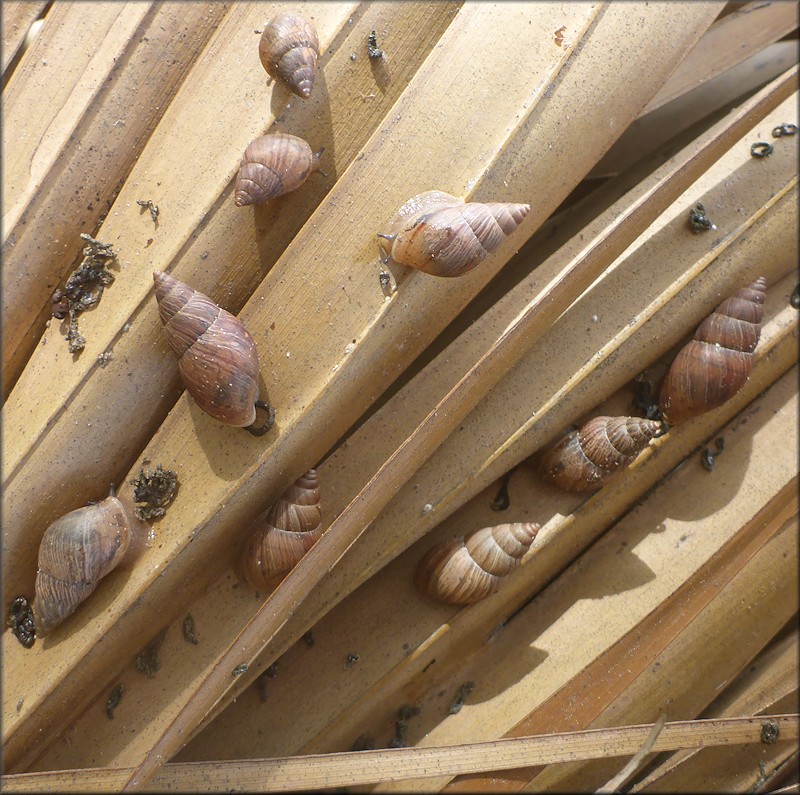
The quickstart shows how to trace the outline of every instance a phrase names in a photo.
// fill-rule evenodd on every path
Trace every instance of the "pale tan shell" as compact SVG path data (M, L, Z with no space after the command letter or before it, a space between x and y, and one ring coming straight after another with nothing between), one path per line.
M45 532L40 546L33 607L37 636L41 637L47 634L76 610L79 605L97 588L99 581L117 566L125 554L131 541L133 521L123 505L116 497L110 496L99 503L75 510L54 521Z
M385 231L379 234L384 262L393 261L437 276L448 277L460 276L472 270L483 261L488 254L497 249L506 237L513 233L530 210L529 204L465 202L443 191L428 191L414 197L404 204L389 223Z
M766 282L762 276L724 301L699 326L692 341L682 348L671 365L662 384L659 403L662 416L672 426L720 406L735 395L747 381L752 368L753 354L759 339L765 298Z
M319 168L319 152L315 155L306 141L293 135L279 133L261 136L253 140L244 151L242 163L237 176L235 190L235 204L240 207L252 204L263 204L271 199L293 191L302 185L311 173Z
M663 427L660 422L636 417L616 417L600 416L591 420L578 429L569 433L551 448L541 459L541 469L543 476L566 491L581 492L597 489L619 468L632 462Z
M242 323L234 316L217 305L206 296L167 274L157 271L153 275L160 316L168 342L177 356L180 375L187 390L201 409L219 421L237 427L251 426L255 422L258 393L259 363L254 341Z
M322 537L320 496L317 472L311 468L286 490L277 502L257 518L250 528L242 559L242 571L248 583L257 590L270 590L276 587L294 567L305 554Z
M275 16L265 27L262 33L259 45L259 54L262 64L269 75L274 79L283 81L293 93L305 99L309 97L314 84L319 53L319 39L313 24L305 17L299 14L286 13Z
M479 529L467 535L446 540L430 549L417 566L415 580L417 587L435 600L453 604L473 604L496 592L504 579L518 566L522 558L531 546L540 528L536 523L512 523Z

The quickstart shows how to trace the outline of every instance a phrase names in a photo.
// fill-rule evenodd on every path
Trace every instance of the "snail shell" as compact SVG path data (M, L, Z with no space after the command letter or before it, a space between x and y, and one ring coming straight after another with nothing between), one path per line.
M274 79L283 81L293 93L305 99L309 97L315 81L317 60L319 55L319 39L313 24L305 17L299 14L284 13L276 16L264 27L259 44L259 56L266 71Z
M97 588L99 581L116 567L128 549L132 535L133 521L123 505L116 497L110 496L99 503L75 510L54 521L45 532L40 546L33 607L37 635L41 637L47 634L76 610L79 605Z
M273 589L280 583L306 553L322 537L320 496L317 473L311 468L286 490L278 501L256 519L250 529L242 560L245 579L255 589Z
M617 469L632 462L662 428L661 422L635 417L616 417L600 416L591 420L578 429L569 433L544 454L541 461L541 470L544 476L566 491L581 492L593 490L600 487Z
M183 383L200 408L219 421L237 427L251 426L255 421L258 392L259 363L254 341L241 322L234 316L214 303L206 296L167 274L157 271L153 275L160 316L168 342L178 358L178 366Z
M748 379L752 368L753 353L759 341L766 284L764 277L760 277L750 285L739 290L720 304L699 326L692 341L682 348L671 365L662 384L659 403L662 416L671 425L678 424L721 405L735 395Z
M519 563L532 544L540 528L536 523L512 523L479 529L467 535L447 540L431 548L418 564L415 575L415 583L419 589L436 600L452 604L470 604L480 601L498 590L503 580Z
M295 190L303 184L311 173L319 168L319 152L315 155L306 141L296 136L281 133L267 135L256 138L245 149L236 181L235 192L235 204L240 207L252 204L262 204L273 198Z
M414 197L404 204L389 223L386 232L379 234L384 263L390 258L397 262L437 276L448 277L460 276L475 268L513 232L529 212L530 206L526 204L465 202L443 191L428 191Z

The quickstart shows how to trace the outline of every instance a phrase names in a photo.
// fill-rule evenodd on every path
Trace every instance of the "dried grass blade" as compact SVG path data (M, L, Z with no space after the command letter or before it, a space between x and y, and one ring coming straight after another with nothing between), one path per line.
M261 760L238 760L230 762L168 763L154 776L149 788L152 792L173 791L212 792L235 787L236 791L298 791L427 777L432 774L451 775L462 772L500 770L516 764L554 764L582 759L599 759L636 753L655 731L652 725L581 731L447 747L395 749ZM671 722L666 724L651 744L650 752L718 745L736 745L759 741L764 720L775 721L783 738L798 738L798 715L775 715L771 716ZM100 791L118 788L130 774L130 769L88 769L3 776L0 781L6 792L39 791Z
M799 630L795 627L792 631L770 644L722 693L700 717L707 718L724 718L739 715L752 715L798 711L798 690L797 683ZM696 781L716 781L720 790L734 791L741 788L729 779L732 772L750 772L758 767L757 762L768 756L771 763L774 759L769 747L764 745L743 750L735 755L700 749L681 751L671 754L630 788L630 792L670 792L689 791ZM779 757L793 754L792 748L777 753ZM722 778L728 779L726 785L722 786Z
M643 765L648 754L652 752L653 747L665 724L667 715L663 713L654 724L650 734L643 745L619 773L606 784L596 790L596 795L603 793L613 793L619 791L636 773Z

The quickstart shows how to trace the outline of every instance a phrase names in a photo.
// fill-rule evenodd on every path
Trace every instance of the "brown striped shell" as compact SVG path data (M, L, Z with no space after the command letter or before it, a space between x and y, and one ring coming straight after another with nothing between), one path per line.
M748 379L752 368L753 354L759 340L765 295L766 281L762 276L751 284L739 290L720 304L699 326L692 341L682 348L671 365L662 384L659 401L661 414L670 425L678 424L720 406L735 395Z
M314 84L319 53L319 39L313 24L305 17L299 14L285 13L276 16L266 25L262 33L259 45L259 54L262 64L269 75L274 79L284 82L294 94L304 99L309 97Z
M242 559L242 569L246 580L254 588L271 590L278 585L322 535L320 495L317 472L311 468L286 490L277 502L257 518L250 528Z
M542 475L566 491L581 492L597 489L618 469L632 462L662 428L661 422L635 417L616 417L600 416L591 420L578 429L566 435L543 455L540 464Z
M522 558L531 546L540 528L536 523L512 523L479 529L467 535L446 540L430 549L417 566L414 579L418 589L436 600L452 604L473 604L496 592L504 579L518 566Z
M39 550L33 609L37 636L42 637L72 614L97 587L100 580L117 566L127 551L131 540L134 521L118 498L111 496L99 503L75 510L54 521L45 531Z
M313 154L310 146L306 141L296 136L281 133L261 136L253 140L244 151L242 163L237 176L235 188L235 204L240 207L252 204L263 204L271 199L293 191L302 185L311 173L319 168L319 153Z
M417 195L404 204L389 223L386 230L379 234L383 260L387 263L390 258L398 263L415 268L436 276L453 277L465 274L481 263L487 255L497 249L506 237L513 233L531 208L526 204L465 202L449 194L434 190Z
M234 316L217 305L206 296L168 274L156 271L154 275L156 297L160 316L169 345L177 356L180 375L187 390L201 409L219 421L237 427L252 426L255 420L258 395L259 364L254 341L242 323Z

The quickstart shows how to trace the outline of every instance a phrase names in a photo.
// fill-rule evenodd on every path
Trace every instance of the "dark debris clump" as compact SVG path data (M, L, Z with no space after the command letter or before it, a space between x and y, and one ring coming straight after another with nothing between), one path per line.
M25 597L20 596L14 599L10 606L10 613L8 621L8 625L14 635L25 648L30 648L34 645L35 639L35 625L32 607L29 602Z
M635 381L635 385L636 391L633 400L633 404L634 408L641 412L647 420L662 420L659 406L659 402L653 391L651 383L641 374Z
M135 666L138 671L152 678L161 667L160 656L160 650L165 640L168 628L165 628L137 656L135 660Z
M183 635L186 642L196 645L199 643L196 632L195 622L193 616L188 612L183 622Z
M88 244L83 250L84 259L81 265L68 278L63 290L58 290L54 293L52 314L57 320L69 316L69 327L67 333L67 337L70 353L77 353L85 348L85 339L78 330L77 321L78 315L99 301L105 287L113 283L115 277L107 268L110 263L116 260L116 255L113 251L111 245L96 240L83 232L81 236Z
M124 690L124 685L119 682L112 690L106 704L106 714L109 719L114 719L114 711L121 701Z
M693 231L698 232L716 230L716 225L708 218L706 209L702 203L698 202L690 211L689 218L689 224Z
M154 469L150 469L146 473L142 467L139 477L130 482L135 487L134 499L137 504L134 509L135 515L143 522L162 517L166 512L166 507L174 497L178 485L177 474L173 470L163 469L160 464Z
M368 54L371 59L381 59L384 55L383 51L378 47L376 35L376 31L373 29L368 37Z
M474 690L474 682L470 681L467 681L460 686L453 701L448 710L449 714L456 714L461 711L465 698Z

